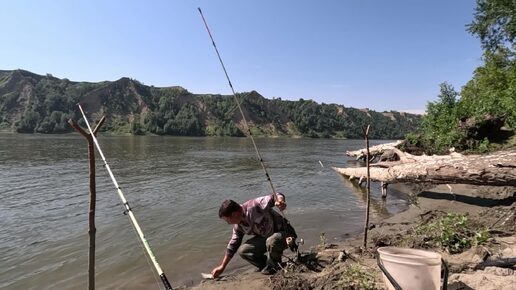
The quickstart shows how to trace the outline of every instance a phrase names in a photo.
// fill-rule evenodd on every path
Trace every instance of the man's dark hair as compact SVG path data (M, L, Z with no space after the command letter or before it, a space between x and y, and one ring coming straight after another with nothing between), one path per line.
M241 207L238 203L232 200L225 200L221 205L220 209L219 210L219 218L226 217L230 217L232 213L238 211Z

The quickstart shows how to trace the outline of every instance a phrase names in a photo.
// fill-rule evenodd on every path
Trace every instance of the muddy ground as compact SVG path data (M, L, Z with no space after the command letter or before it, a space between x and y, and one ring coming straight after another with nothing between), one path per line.
M284 269L271 276L262 275L250 266L238 274L224 276L216 280L205 280L198 285L188 289L196 290L235 289L249 290L282 289L386 289L381 272L376 263L376 248L383 246L391 246L426 249L440 253L449 266L448 290L489 289L506 290L515 289L516 281L516 188L500 188L457 185L426 188L402 185L397 185L396 189L411 194L415 191L421 191L408 210L385 220L372 220L366 248L363 248L363 235L352 237L339 244L321 244L308 251L302 252L301 259L289 252L284 259Z

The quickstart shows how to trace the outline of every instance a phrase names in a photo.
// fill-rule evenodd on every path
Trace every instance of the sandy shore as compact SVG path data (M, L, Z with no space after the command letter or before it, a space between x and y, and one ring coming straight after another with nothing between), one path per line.
M420 237L414 233L414 229L424 223L431 223L433 219L448 213L465 214L468 219L489 229L489 238L483 245L475 245L460 254L451 254L439 248L424 248L440 253L449 265L450 275L448 282L448 290L467 289L499 289L504 290L513 289L516 284L516 270L514 264L502 267L486 266L488 261L516 258L516 188L500 188L459 185L452 185L451 189L444 185L425 189L407 185L392 185L397 190L408 194L421 191L409 209L385 220L372 220L366 249L362 249L363 235L354 236L340 243L320 245L315 251L304 253L304 263L286 263L286 268L272 276L265 276L257 272L250 266L242 268L240 272L235 274L230 273L217 280L205 280L198 285L187 289L198 290L233 289L251 290L276 289L357 289L363 286L354 283L367 283L366 289L386 289L374 256L377 247L387 245L417 248L420 242ZM349 270L357 267L372 275L351 280L345 280L351 276Z

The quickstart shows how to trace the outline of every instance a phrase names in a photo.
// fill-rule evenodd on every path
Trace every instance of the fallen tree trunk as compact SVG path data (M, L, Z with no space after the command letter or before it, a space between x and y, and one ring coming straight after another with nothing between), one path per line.
M450 155L440 156L416 156L405 153L395 149L400 156L401 161L395 162L381 162L371 165L370 174L372 180L388 183L413 182L424 182L436 184L465 184L499 186L516 186L516 150L504 151L497 152L485 155L463 155L455 153ZM332 167L335 171L351 179L360 178L366 176L366 167L352 168L340 168Z
M390 143L381 144L370 147L370 156L373 157L383 154L385 151L395 149L401 144L405 141L399 140L398 141ZM346 151L346 155L348 156L352 156L356 157L357 160L364 159L365 159L367 153L367 149L363 149L359 150L351 151Z

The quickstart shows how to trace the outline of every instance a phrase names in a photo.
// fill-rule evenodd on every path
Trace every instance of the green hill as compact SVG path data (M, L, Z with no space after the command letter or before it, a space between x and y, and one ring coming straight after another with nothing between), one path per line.
M106 115L106 123L101 130L116 133L173 135L190 136L243 136L244 126L233 96L205 94L194 94L181 87L162 87L146 86L133 79L123 78L112 82L108 81L95 83L79 82L56 78L51 75L42 76L23 70L0 71L0 130L23 133L65 133L73 131L66 122L69 118L82 119L76 103L81 103L91 121ZM368 123L372 124L371 138L382 139L402 138L405 134L416 130L421 120L419 115L391 111L381 113L365 109L361 110L334 104L319 104L311 100L287 101L279 99L266 99L257 92L237 94L254 135L358 138L362 138L362 127Z

